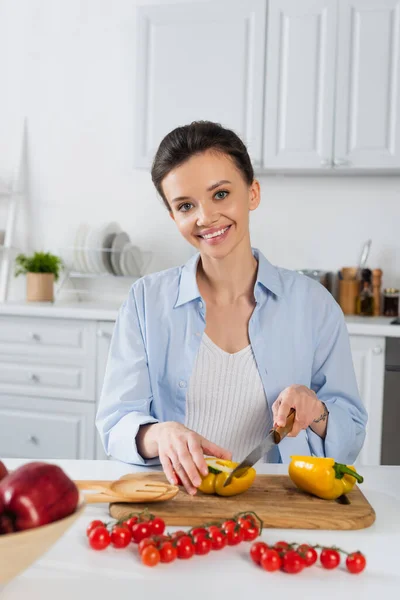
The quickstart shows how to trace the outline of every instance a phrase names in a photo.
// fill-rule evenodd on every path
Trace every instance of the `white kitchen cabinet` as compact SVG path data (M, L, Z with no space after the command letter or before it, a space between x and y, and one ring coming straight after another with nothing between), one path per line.
M97 397L96 399L97 405L99 401L104 379L111 340L114 327L114 322L97 322L97 341L96 378L96 383ZM96 448L96 459L105 459L109 458L105 452L97 428L95 428Z
M96 405L83 402L67 401L56 399L39 399L26 396L17 396L0 393L0 457L23 458L35 459L48 458L94 459L94 433L93 424Z
M354 367L361 399L368 413L368 420L366 438L363 448L356 463L362 465L380 465L383 406L384 379L385 369L385 338L377 336L351 335L350 341Z
M400 167L400 92L399 88L400 62L400 0L340 0L338 6L338 54L336 100L334 163L337 168L393 168Z
M149 168L160 141L170 130L195 120L211 120L233 129L240 135L248 146L254 165L260 165L262 156L262 132L265 44L266 0L248 0L241 2L226 0L214 0L213 2L148 6L139 6L137 14L137 57L135 166Z
M336 36L336 0L270 0L268 11L267 47L265 88L264 165L271 169L275 168L316 169L330 167L333 140Z

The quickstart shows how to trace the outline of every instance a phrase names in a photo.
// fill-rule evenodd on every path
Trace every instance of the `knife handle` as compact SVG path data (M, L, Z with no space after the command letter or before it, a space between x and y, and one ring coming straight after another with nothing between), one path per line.
M281 427L277 427L273 429L274 441L278 445L282 439L288 435L292 430L295 418L295 409L292 407L287 417L285 426Z

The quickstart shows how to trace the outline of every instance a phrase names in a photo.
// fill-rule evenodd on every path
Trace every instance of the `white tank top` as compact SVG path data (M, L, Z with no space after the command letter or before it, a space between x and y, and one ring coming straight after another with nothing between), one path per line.
M244 458L265 438L272 426L272 417L267 402L262 382L256 364L251 345L233 354L228 353L218 347L204 332L189 383L186 401L186 413L185 426L225 449L231 451L233 460L240 461Z

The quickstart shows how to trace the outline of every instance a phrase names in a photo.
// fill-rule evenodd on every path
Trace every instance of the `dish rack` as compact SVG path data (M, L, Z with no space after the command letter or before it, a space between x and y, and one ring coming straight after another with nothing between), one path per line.
M93 252L98 253L115 253L119 252L118 250L80 246L67 246L58 248L58 253L62 258L64 266L60 276L59 282L56 284L54 293L55 301L59 300L61 293L77 294L77 301L83 301L82 296L93 294L93 286L89 285L86 287L81 284L85 282L113 282L111 290L104 290L104 285L101 291L102 295L109 294L115 296L117 281L121 284L120 289L124 290L142 276L146 271L153 256L152 252L139 250L141 258L137 273L130 275L121 275L108 272L103 272L83 271L76 269L74 264L73 255L76 250Z

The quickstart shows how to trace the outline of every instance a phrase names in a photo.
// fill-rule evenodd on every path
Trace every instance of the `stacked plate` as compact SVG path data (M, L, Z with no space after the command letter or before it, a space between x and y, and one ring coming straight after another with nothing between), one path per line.
M140 250L132 244L128 234L122 230L118 223L111 222L99 228L92 228L86 223L82 223L79 227L76 234L73 253L74 267L78 272L102 275L106 273L119 276L140 277L143 265L142 256Z

